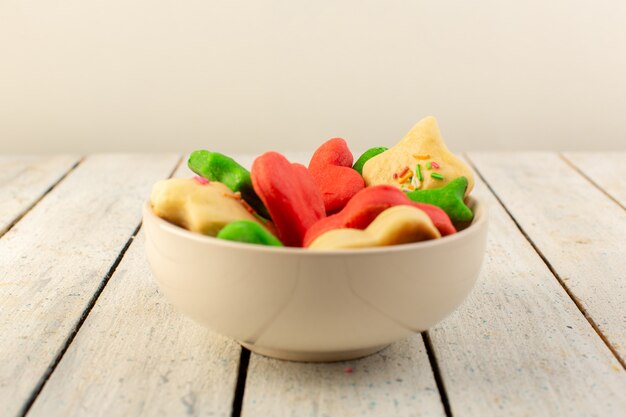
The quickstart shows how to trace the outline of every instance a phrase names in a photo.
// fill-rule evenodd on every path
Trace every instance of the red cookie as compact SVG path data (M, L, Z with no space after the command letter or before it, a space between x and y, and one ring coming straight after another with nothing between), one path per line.
M309 164L309 171L322 195L327 215L339 212L355 194L362 190L365 186L364 180L360 174L352 168L353 161L353 157L344 139L340 138L333 138L321 145L314 154Z
M381 212L390 207L398 205L411 205L424 211L430 218L435 226L443 236L456 233L455 229L446 213L438 207L429 204L412 202L403 192L394 186L386 185L379 185L366 188L356 194L340 212L320 220L308 229L304 239L304 246L306 247L321 234L336 228L348 228L365 229Z
M267 152L256 159L252 165L251 176L254 190L261 199L267 208L277 229L278 236L285 246L302 246L304 236L309 227L325 216L324 203L321 195L309 173L303 165L289 162L284 156L275 152Z

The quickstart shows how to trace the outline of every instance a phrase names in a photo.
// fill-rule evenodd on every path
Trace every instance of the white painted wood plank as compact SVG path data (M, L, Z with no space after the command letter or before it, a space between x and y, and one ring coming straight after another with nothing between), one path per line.
M242 417L353 416L446 416L444 411L421 336L417 334L393 345L374 355L358 360L324 364L287 362L252 354L247 376L242 413Z
M538 249L547 259L567 288L619 356L622 362L626 362L626 241L626 212L590 183L557 155L552 153L476 153L470 155L484 177Z
M24 155L0 155L0 236L43 195L79 161L79 157L75 155L38 156Z
M236 342L214 333L193 322L174 309L158 291L145 256L144 235L140 232L107 285L78 333L30 411L29 416L51 417L56 416L230 416L232 407L241 349ZM185 158L174 176L188 177L194 174L186 168Z
M0 356L0 402L3 416L12 416L18 413L62 349L85 309L121 250L140 221L142 204L147 198L152 183L170 173L178 160L178 155L149 154L121 155L97 155L86 159L19 222L0 239Z
M186 318L172 307L157 290L144 254L144 236L141 232L137 237L38 398L28 415L33 417L76 416L104 417L117 416L230 416L238 370L241 349L236 342L215 334Z
M626 152L566 152L563 156L619 203L622 207L626 208Z
M622 416L626 410L626 374L615 357L596 333L501 206L478 177L473 195L486 199L490 207L490 225L485 263L475 288L463 305L449 317L429 331L452 412L455 417L554 416Z

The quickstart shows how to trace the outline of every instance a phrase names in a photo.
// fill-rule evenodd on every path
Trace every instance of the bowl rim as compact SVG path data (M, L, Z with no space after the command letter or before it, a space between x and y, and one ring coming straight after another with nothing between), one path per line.
M420 248L428 248L451 244L459 240L467 239L479 232L487 221L488 215L487 205L484 199L468 196L468 205L474 209L474 218L471 224L461 231L441 238L405 244L364 248L342 249L317 249L313 250L301 247L272 246L230 241L200 234L201 233L192 232L159 217L153 212L150 202L146 201L143 206L143 214L144 222L148 219L162 229L168 233L206 245L233 249L238 250L274 254L283 254L309 256L358 256L387 253L392 253L416 250Z

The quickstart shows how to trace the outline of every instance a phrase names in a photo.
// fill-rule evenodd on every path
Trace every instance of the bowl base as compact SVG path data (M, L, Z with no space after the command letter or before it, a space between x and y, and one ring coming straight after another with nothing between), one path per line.
M341 351L317 352L295 351L267 348L243 342L238 342L244 347L253 352L267 357L289 361L304 362L332 362L343 361L361 358L376 353L390 345L387 344L370 348Z

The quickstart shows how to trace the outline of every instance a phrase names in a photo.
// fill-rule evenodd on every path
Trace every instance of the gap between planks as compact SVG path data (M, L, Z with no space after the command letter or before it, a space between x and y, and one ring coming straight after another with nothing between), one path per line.
M448 396L446 392L445 386L432 342L428 330L421 333L426 351L436 384L444 410L446 417L453 417L451 408Z
M238 372L234 397L233 401L231 417L240 417L242 411L243 405L243 401L247 376L251 353L247 348L241 346L241 351Z
M550 262L528 234L526 232L501 199L497 192L494 190L486 178L480 171L477 166L467 153L463 153L463 157L469 162L473 169L496 199L514 223L520 232L539 256L551 273L585 318L600 338L620 364L626 371L626 364L619 354L601 331L593 319L588 313L580 301L565 284L561 277ZM567 164L610 198L621 206L616 200L609 196L605 191L577 169L570 163ZM564 157L564 162L568 162Z
M614 202L623 209L626 210L626 207L612 195L608 192L599 184L595 181L574 163L574 162L567 158L567 156L562 153L558 153L559 157L568 165L581 176L585 179L592 185L605 195L607 197Z
M143 222L139 222L121 250L117 257L106 274L81 315L79 320L69 336L65 341L61 349L34 389L34 390L18 414L21 417L25 417L44 388L46 384L70 346L104 290L110 279L114 274L141 228ZM19 217L22 218L57 185L73 171L86 157L83 157L43 195L27 210ZM181 156L167 177L171 178L183 160Z
M89 302L72 332L63 345L60 352L54 359L51 365L46 371L23 407L19 415L25 417L35 401L45 386L50 377L67 351L69 347L99 298L109 280L116 270L127 251L140 229L141 222L135 229L130 237L124 246Z
M85 160L85 156L81 156L71 167L54 182L37 198L28 206L11 221L3 230L0 230L0 239L7 233L23 218L47 195L62 182L71 173Z

